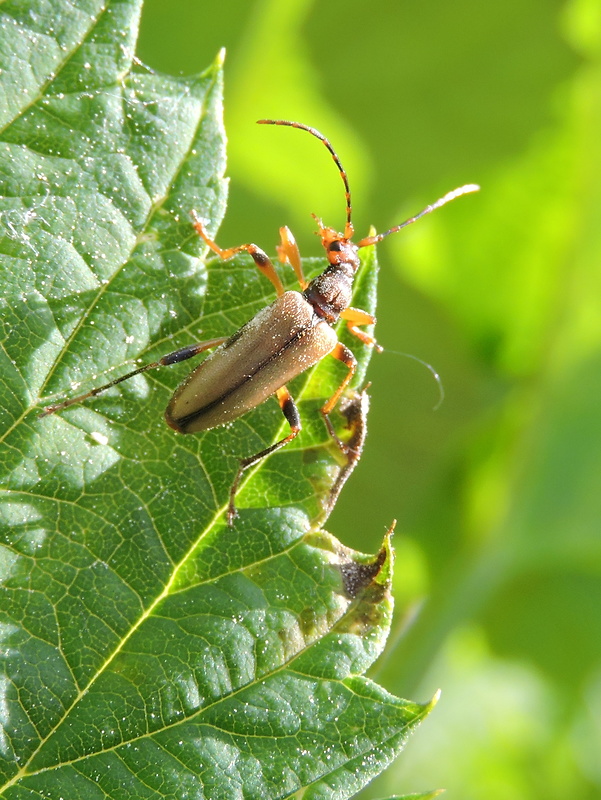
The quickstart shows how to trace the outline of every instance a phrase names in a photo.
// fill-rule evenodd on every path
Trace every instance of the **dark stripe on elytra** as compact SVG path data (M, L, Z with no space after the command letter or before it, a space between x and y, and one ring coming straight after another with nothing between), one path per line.
M234 393L259 372L263 368L277 358L300 339L305 333L313 328L307 327L302 329L277 352L261 362L254 372L249 375L244 377L241 382L214 400L197 411L186 416L174 419L179 427L184 427L214 408ZM240 334L246 325L236 333ZM226 341L225 346L229 345Z

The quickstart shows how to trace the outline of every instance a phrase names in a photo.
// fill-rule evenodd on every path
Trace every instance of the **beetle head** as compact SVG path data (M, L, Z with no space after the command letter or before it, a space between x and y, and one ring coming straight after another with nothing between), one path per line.
M358 247L351 239L353 232L352 225L346 225L344 233L339 232L332 228L323 225L321 219L313 215L318 225L317 235L321 236L321 241L326 253L328 260L331 265L338 265L342 263L349 263L355 272L358 268L360 263L357 254Z

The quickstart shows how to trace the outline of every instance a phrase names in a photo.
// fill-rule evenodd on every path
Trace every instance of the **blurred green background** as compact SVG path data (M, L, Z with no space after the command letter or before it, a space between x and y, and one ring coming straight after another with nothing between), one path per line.
M380 245L381 277L377 337L387 350L372 360L370 431L363 459L345 489L327 527L347 544L373 552L392 517L398 518L397 620L388 652L373 675L394 693L423 701L441 686L442 701L395 765L363 794L365 798L443 786L451 799L601 798L601 5L598 0L410 1L386 0L223 0L215 5L194 0L146 0L138 55L152 68L174 74L200 72L223 46L227 47L225 117L229 138L230 207L218 240L224 247L252 240L273 253L279 225L290 224L306 256L320 253L310 212L322 215L328 225L342 226L344 209L340 180L323 149L307 135L253 125L261 117L292 118L316 126L332 139L351 178L356 229L363 236L371 223L383 231L457 185L478 181L483 192L460 200ZM402 352L429 361L442 376L447 399L437 411L438 389L429 371Z

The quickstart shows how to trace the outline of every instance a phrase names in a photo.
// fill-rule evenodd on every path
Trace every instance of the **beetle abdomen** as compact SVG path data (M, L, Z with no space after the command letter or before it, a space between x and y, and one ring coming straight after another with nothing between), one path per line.
M267 308L262 310L200 364L176 390L165 412L166 420L170 426L182 433L191 433L209 429L233 420L260 404L283 385L316 363L333 350L337 342L336 334L330 326L316 317L312 307L298 291L287 291Z

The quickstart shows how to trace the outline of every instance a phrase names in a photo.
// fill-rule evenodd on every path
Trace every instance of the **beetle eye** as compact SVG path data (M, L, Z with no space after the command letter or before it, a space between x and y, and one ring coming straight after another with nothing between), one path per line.
M339 251L341 250L341 246L339 241L333 241L329 246L328 250L331 251Z

